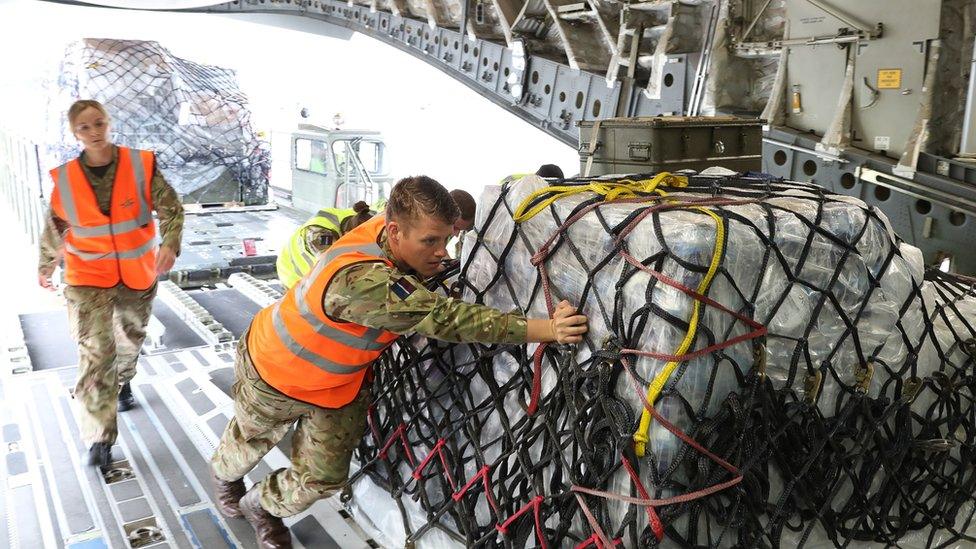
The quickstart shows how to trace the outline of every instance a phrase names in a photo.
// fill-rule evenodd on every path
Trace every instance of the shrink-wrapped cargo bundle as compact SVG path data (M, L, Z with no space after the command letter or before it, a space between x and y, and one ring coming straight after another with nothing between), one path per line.
M228 69L200 64L174 56L164 47L153 41L101 39L85 39L69 44L60 68L48 115L48 136L53 165L76 157L75 140L64 116L65 109L76 99L94 99L103 103L109 111L114 140L117 144L155 151L158 164L171 184L186 202L239 202L247 204L266 204L270 158L269 150L252 128L247 98L240 90L235 73Z
M466 299L540 318L565 298L589 316L589 334L578 346L451 346L415 339L400 345L379 370L377 397L360 459L370 479L357 484L356 498L371 501L364 517L383 524L390 542L444 543L449 536L464 545L513 541L516 546L581 544L758 546L872 540L920 546L959 539L973 515L973 490L959 489L976 480L973 462L976 300L967 280L924 270L919 251L898 241L883 214L854 198L831 194L816 186L758 178L661 175L553 182L530 175L484 191L474 233L467 235L456 287ZM395 496L385 511L376 483Z

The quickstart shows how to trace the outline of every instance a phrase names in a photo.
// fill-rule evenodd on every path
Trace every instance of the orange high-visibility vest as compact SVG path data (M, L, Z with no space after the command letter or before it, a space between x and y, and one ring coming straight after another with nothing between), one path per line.
M97 199L78 158L49 171L55 183L51 198L51 206L55 214L69 224L64 240L65 278L68 285L110 288L121 282L131 289L146 290L156 282L156 231L152 216L151 178L153 173L154 153L119 146L115 178L113 185L110 213L108 217L100 211Z
M338 408L352 402L359 391L369 367L399 336L394 333L333 319L327 316L323 307L323 297L332 279L339 270L354 264L366 262L382 262L392 267L392 262L385 258L377 240L385 224L385 216L379 215L344 235L320 256L312 271L286 292L283 298L274 304L259 311L251 323L248 338L248 351L258 373L264 381L290 397L325 408Z

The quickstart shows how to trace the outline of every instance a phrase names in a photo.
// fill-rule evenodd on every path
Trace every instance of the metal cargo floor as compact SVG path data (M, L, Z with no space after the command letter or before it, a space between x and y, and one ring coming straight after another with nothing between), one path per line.
M3 439L4 463L0 468L0 547L54 547L87 548L163 547L184 548L256 547L253 530L244 519L225 519L215 509L207 463L234 409L229 393L233 378L233 340L182 348L188 331L202 341L232 332L235 337L259 306L234 287L211 291L187 293L205 311L199 315L229 322L228 329L202 333L179 307L156 305L164 313L164 346L141 358L133 389L138 406L119 415L119 438L113 450L114 464L105 471L84 465L86 451L79 438L71 393L77 366L37 368L13 375L6 366L0 378L0 427ZM307 512L287 520L297 547L336 548L377 546L352 522L336 497L315 503ZM50 312L40 328L21 318L31 357L45 355L34 348L74 348L65 330L46 330L56 312ZM287 440L271 451L245 481L249 485L287 463Z
M184 287L195 287L211 283L234 272L248 272L264 278L275 275L275 260L282 246L286 245L295 229L307 220L310 214L283 205L271 207L258 207L186 211L181 252L169 277ZM253 244L252 255L245 255L244 240Z

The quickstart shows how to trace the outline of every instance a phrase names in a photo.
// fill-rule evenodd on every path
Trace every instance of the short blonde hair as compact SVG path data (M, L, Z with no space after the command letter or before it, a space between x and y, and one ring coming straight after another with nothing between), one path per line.
M82 99L74 102L68 110L67 117L70 125L73 129L77 117L84 111L89 108L93 108L97 110L108 119L111 118L103 105L99 101L88 99Z

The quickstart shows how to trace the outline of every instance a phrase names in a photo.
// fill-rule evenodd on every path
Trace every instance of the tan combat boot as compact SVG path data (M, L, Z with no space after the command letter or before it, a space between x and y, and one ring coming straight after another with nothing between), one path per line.
M259 547L263 549L292 549L292 544L290 532L281 519L269 513L261 506L260 499L259 485L255 485L240 499L239 506L242 515L252 526L255 530Z
M242 515L239 506L239 502L246 492L245 485L242 478L236 481L225 481L217 477L211 468L211 477L218 511L224 516L230 518L240 518Z

